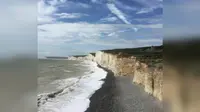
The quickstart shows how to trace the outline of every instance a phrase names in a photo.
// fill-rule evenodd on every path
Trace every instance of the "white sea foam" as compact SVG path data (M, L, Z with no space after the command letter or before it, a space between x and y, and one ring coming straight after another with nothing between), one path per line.
M98 68L96 63L92 62L84 61L85 64L90 65L91 70L90 74L85 75L81 77L76 78L72 78L55 82L59 84L58 89L63 89L63 91L55 96L54 98L51 98L44 103L44 104L39 107L38 112L84 112L89 106L90 101L89 99L94 92L100 88L104 82L100 79L105 79L107 72L100 68Z
M71 72L73 72L68 70L63 70L63 71L68 73Z
M82 64L72 64L75 66L80 66Z

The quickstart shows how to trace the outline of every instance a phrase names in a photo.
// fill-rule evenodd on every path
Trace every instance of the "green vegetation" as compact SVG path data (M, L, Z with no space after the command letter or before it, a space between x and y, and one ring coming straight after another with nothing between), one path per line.
M114 54L119 56L120 57L132 57L130 56L136 57L137 60L143 63L145 63L149 65L149 67L155 67L162 68L163 58L163 45L159 46L152 46L148 47L132 48L119 49L105 50L101 50L104 52Z

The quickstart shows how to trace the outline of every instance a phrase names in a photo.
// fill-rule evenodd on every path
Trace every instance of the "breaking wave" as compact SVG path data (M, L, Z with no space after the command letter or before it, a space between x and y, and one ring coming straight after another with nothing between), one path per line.
M100 68L98 66L96 63L87 61L85 61L81 64L85 64L85 65L90 67L90 72L84 73L85 75L74 78L70 78L61 80L55 80L57 81L51 83L57 83L57 91L56 91L49 93L45 93L38 95L38 112L84 112L89 106L90 102L89 98L94 94L96 90L100 89L102 85L105 82L101 79L105 79L107 75L107 72Z

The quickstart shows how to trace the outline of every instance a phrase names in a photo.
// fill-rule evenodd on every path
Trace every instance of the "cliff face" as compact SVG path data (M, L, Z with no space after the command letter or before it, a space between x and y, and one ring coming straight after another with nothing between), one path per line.
M151 94L156 97L160 100L162 100L163 82L163 70L158 68L150 67L146 64L138 62L136 64L134 75L133 82L135 82L137 84L141 84L144 88L144 89L147 93Z
M95 53L88 54L87 56L78 56L69 58L67 59L84 60L91 60L96 62L100 65L109 69L112 70L116 77L117 76L130 76L131 79L133 76L133 82L144 87L144 90L148 93L161 100L163 99L163 79L162 58L162 46L159 46L154 48L150 47L139 48L125 49L121 49L102 51L98 51Z
M161 63L155 61L160 61L154 57L156 56L150 57L152 59L150 60L147 54L147 56L142 55L142 58L140 55L140 57L132 55L127 55L127 53L120 52L114 53L111 51L98 51L94 55L88 54L90 55L86 56L86 59L95 61L96 62L100 65L109 69L113 71L116 77L117 76L129 76L133 77L133 82L135 83L143 86L145 91L152 95L160 100L162 100L163 84L163 74L162 65L158 65Z
M132 57L128 58L120 56L120 54L112 54L100 51L99 51L95 54L94 61L95 61L102 66L106 67L111 70L113 71L116 76L123 75L133 75L134 73L134 68L133 70L135 63L134 65L135 61L135 57Z

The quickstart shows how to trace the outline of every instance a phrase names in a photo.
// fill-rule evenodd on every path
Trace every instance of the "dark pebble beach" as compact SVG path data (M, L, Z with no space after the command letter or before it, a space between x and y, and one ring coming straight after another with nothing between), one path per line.
M113 73L113 72L109 70L106 68L100 67L103 69L108 72L107 75L108 76L104 79L103 79L105 82L100 89L95 92L91 97L90 100L90 104L88 108L85 112L163 112L163 108L162 103L155 98L145 92L142 88L143 87L133 84L132 79L133 78L125 76L115 77Z

